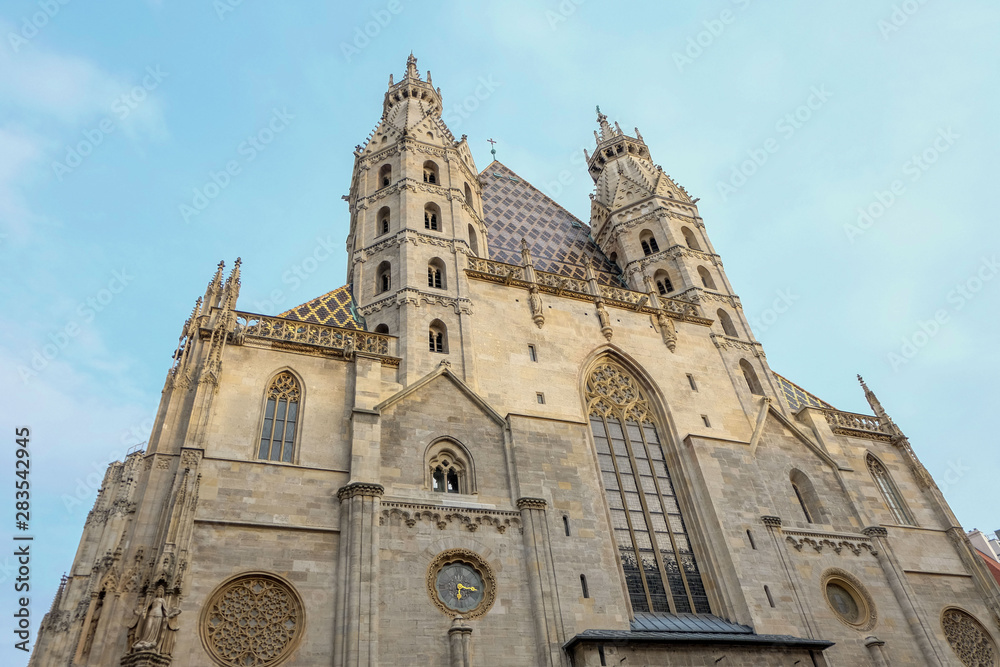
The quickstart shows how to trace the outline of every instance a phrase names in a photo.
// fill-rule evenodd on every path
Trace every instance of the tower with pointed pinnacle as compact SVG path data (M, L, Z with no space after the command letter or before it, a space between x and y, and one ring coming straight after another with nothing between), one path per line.
M464 273L468 256L489 256L478 174L466 137L455 139L442 118L442 92L432 86L430 72L421 80L416 58L410 53L403 78L397 84L390 75L381 118L365 144L357 150L348 201L350 214L348 282L352 284L358 310L372 329L398 335L404 354L403 378L423 374L438 364L442 353L448 352L456 372L464 377L471 358L470 341L462 321L474 312Z

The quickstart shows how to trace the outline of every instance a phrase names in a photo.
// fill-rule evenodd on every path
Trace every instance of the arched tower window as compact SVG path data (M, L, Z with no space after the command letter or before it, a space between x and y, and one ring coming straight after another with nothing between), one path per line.
M648 230L643 230L640 235L640 242L644 255L649 255L659 251L658 245L656 240L652 233Z
M464 185L464 191L466 202L471 206L473 206L473 199L472 192L471 188L467 182Z
M447 353L448 349L447 342L447 328L441 320L436 319L431 322L429 329L429 350L432 352L443 353Z
M478 237L476 232L472 224L468 224L468 231L470 247L471 251L475 256L479 256L478 241Z
M433 444L427 451L425 468L427 476L425 482L433 492L442 493L471 494L476 492L474 469L472 459L467 450L456 442L449 440L442 440Z
M390 333L387 325L383 323L384 324L379 324L375 329L375 333L386 334Z
M439 289L446 289L445 274L445 267L443 261L439 258L434 258L429 262L427 271L428 279L428 287Z
M700 251L701 249L699 244L696 238L691 230L687 227L682 227L682 233L686 244L689 248Z
M889 509L896 523L902 525L916 525L901 495L893 482L887 469L879 460L869 453L867 457L867 466Z
M604 361L596 367L587 380L587 403L589 418L610 510L614 537L625 576L633 612L710 613L710 606L686 529L648 400L633 377L619 365Z
M436 204L428 203L424 209L424 217L425 229L436 231L439 230L440 210Z
M716 289L715 283L711 275L707 269L702 266L698 266L698 273L700 277L704 287L710 289Z
M376 293L383 293L389 291L391 287L391 264L387 261L383 261L378 266L376 273Z
M390 164L385 164L379 169L378 177L379 187L385 187L391 184L392 168Z
M300 390L298 382L292 373L285 371L274 377L267 390L263 422L257 458L274 461L292 462L300 396Z
M722 309L717 309L717 315L720 323L726 335L733 337L738 337L737 331L731 318L726 311Z
M435 162L428 160L423 164L423 180L425 183L438 184L439 182L438 166Z
M818 495L815 490L811 481L806 474L797 469L793 469L790 474L790 482L795 496L808 523L817 523L822 521L822 513Z
M377 214L377 235L382 235L389 232L390 218L390 210L388 206L381 207Z
M654 279L659 295L666 295L674 291L673 286L666 271L661 270L654 273Z
M743 374L751 393L758 395L762 395L764 394L762 386L755 371L750 363L745 359L741 359L739 366Z

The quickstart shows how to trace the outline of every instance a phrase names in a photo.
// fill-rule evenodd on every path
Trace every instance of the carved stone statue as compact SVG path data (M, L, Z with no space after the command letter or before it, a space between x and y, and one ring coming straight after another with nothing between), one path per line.
M667 316L665 311L661 310L657 313L657 319L665 344L672 353L675 350L677 337L675 327L672 320Z
M182 612L179 608L170 608L165 597L165 592L162 585L157 587L155 597L144 606L137 608L134 613L132 622L129 626L131 636L135 638L131 649L136 652L151 651L169 655L173 643L171 633L178 629L176 617Z
M538 289L537 285L531 285L529 297L529 302L534 323L540 328L543 326L545 320L542 308L542 302L538 293Z
M597 312L601 325L601 333L604 335L606 339L610 341L613 335L613 330L610 324L610 318L608 313L603 304L599 302L597 305Z
M353 358L355 351L355 339L351 336L345 337L344 344L343 355L345 359L350 360Z

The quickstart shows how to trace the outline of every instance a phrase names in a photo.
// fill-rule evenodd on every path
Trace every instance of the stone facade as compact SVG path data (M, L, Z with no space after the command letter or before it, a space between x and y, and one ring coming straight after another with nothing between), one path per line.
M598 111L597 148L586 160L595 182L590 230L497 161L478 173L464 136L455 140L441 119L441 97L411 56L403 80L390 83L378 127L357 151L350 193L349 274L357 320L341 328L310 319L323 303L276 318L239 312L240 261L226 278L221 265L185 324L147 449L110 466L71 569L41 627L32 665L561 665L999 665L1000 591L905 437L865 385L874 416L839 412L772 372L709 239L695 201L653 162L639 131L629 136ZM268 387L280 375L287 392L269 397ZM445 562L457 564L456 579L441 579ZM524 243L500 245L524 231Z

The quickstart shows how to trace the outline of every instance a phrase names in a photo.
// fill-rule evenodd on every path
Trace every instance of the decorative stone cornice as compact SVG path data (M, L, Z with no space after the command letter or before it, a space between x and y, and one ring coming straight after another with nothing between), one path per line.
M547 501L541 498L525 497L517 499L517 507L520 509L527 509L544 510L547 506Z
M411 528L421 521L426 521L434 525L441 531L453 525L463 527L470 532L475 532L481 527L490 526L496 529L498 533L504 534L510 526L520 530L521 524L519 512L458 507L445 507L427 504L383 501L379 525L390 525L396 520Z
M766 358L762 344L755 341L744 341L740 339L720 334L713 333L709 335L718 349L725 349L729 348L746 351L758 357Z
M839 555L846 548L856 556L860 556L863 550L877 556L877 551L866 537L859 535L847 533L828 533L816 531L810 531L791 529L785 529L786 540L795 550L800 551L806 546L812 547L817 553L821 553L824 548L829 548Z
M887 537L888 533L887 529L877 526L870 526L863 529L862 532L865 535L869 537L877 537L882 538Z
M769 527L780 528L782 525L782 520L780 517L771 515L766 515L761 517L761 519L764 525Z
M337 495L338 499L342 501L355 496L381 497L384 493L384 488L381 484L371 483L354 482L345 486L338 490Z

